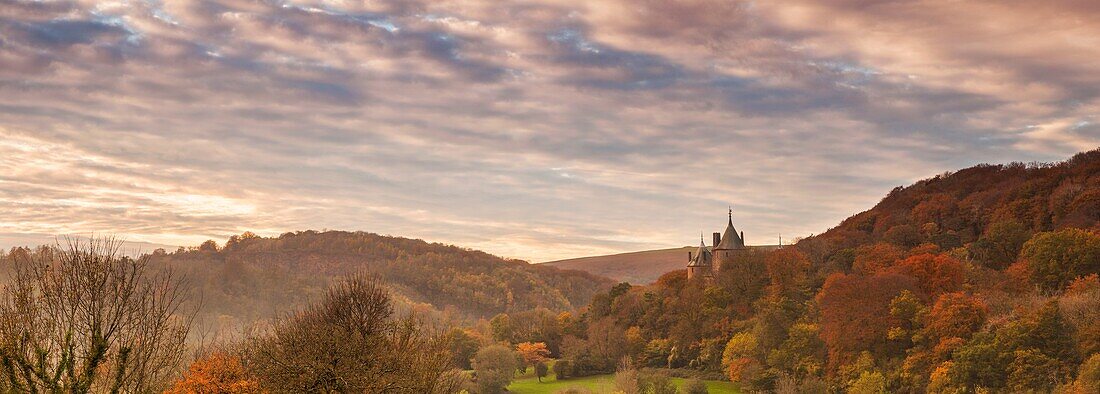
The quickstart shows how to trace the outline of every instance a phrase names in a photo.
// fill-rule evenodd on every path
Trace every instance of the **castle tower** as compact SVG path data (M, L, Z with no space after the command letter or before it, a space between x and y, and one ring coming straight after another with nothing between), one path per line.
M701 238L700 240L700 245L693 255L690 251L689 254L689 262L687 266L688 272L688 280L692 279L696 277L709 277L712 271L712 254Z
M732 222L732 210L730 208L727 226L720 237L714 247L713 256L713 269L718 272L724 264L732 263L734 257L746 249L743 232L738 233Z

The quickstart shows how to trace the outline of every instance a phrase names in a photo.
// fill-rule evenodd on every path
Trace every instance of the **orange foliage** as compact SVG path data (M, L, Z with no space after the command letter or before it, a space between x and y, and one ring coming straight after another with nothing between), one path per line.
M526 365L534 365L539 362L544 362L549 359L550 353L545 343L541 342L534 343L528 342L524 342L516 345L516 350L523 359Z
M731 382L739 382L746 378L755 361L750 358L743 358L745 357L732 360L727 370L727 376L730 378Z
M1006 291L1023 292L1031 288L1030 279L1030 270L1026 261L1020 261L1010 265L1005 269L1005 273L1008 278L1004 286Z
M769 290L770 294L782 294L791 291L797 290L805 278L805 273L811 265L806 256L796 248L784 248L768 254L765 258L765 263L770 281Z
M965 272L961 262L947 255L920 254L910 257L898 263L895 270L899 273L911 276L917 279L921 289L927 295L933 297L943 293L959 290L965 279Z
M933 353L938 360L945 360L950 358L951 354L965 343L964 339L957 337L948 337L940 340L933 349Z
M1066 295L1080 294L1084 294L1096 289L1100 288L1100 276L1095 273L1089 275L1077 278L1069 284L1066 290Z
M911 214L915 223L923 224L926 223L942 223L955 216L958 209L957 202L950 195L944 194L936 194L925 198L912 209Z
M214 353L192 363L185 375L164 393L171 394L196 394L219 393L239 394L252 393L262 393L258 381L245 370L238 357L220 353Z
M892 244L884 243L878 243L870 245L862 246L857 249L852 268L853 273L865 275L870 275L882 269L890 266L903 257L903 253L901 249Z
M888 329L902 325L901 320L890 313L890 302L904 290L916 290L917 286L913 278L888 272L883 272L871 276L847 275L839 273L829 276L816 297L821 312L821 335L828 349L830 370L834 372L837 366L846 364L862 351L882 351L887 342Z
M940 247L933 243L923 243L909 250L908 255L913 256L913 255L928 254L935 254L940 252Z
M937 299L931 310L927 327L928 334L936 338L967 338L984 324L988 312L988 308L983 300L962 292L945 293Z

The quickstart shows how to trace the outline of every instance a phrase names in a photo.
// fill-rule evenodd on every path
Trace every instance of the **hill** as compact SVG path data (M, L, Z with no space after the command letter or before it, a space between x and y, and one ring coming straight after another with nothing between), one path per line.
M814 257L829 258L828 254L878 242L887 242L903 247L911 247L924 243L935 244L939 249L948 250L966 246L971 258L1003 267L1015 257L991 250L986 238L993 227L1018 227L1020 232L1029 234L1066 228L1100 230L1100 149L1077 154L1068 160L1056 163L1014 163L1003 165L983 164L925 179L907 187L897 187L872 208L852 216L822 234L804 239L799 243L816 252Z
M356 272L365 272L380 275L395 293L399 310L416 310L436 320L465 321L490 317L499 313L544 308L553 311L567 311L586 304L595 293L609 288L612 282L608 279L582 272L529 264L523 261L506 259L479 251L425 241L360 232L326 231L301 231L270 238L258 237L249 233L232 237L221 249L210 240L199 247L179 250L169 253L159 250L149 255L151 266L173 269L186 277L201 293L203 306L199 317L200 328L220 332L237 329L277 315L318 296L335 277Z
M695 249L691 247L676 248L633 252L609 255L585 257L541 263L540 266L548 266L561 269L578 270L624 282L635 284L649 284L665 273L683 268L689 252Z
M688 253L694 251L696 247L685 246L680 248L663 249L567 259L542 263L538 265L547 265L558 269L577 270L631 284L648 284L654 282L663 274L685 268ZM749 248L763 251L775 249L778 245L768 245L756 246L750 245Z
M1100 229L1100 149L1079 154L1066 161L1057 163L1013 163L1002 165L983 164L925 179L907 187L896 187L873 208L852 216L822 234L802 240L803 246L815 251L819 263L831 257L835 253L882 241L895 242L909 247L928 242L946 250L973 243L994 223L1016 222L1027 232L1032 233L1070 227ZM633 284L649 284L663 274L684 268L686 254L693 246L560 260L541 264L563 269L579 270ZM971 248L974 258L984 260L1008 257L981 250L987 244L980 242Z
M560 356L578 376L614 372L618 361L628 357L639 367L674 368L724 374L747 392L1097 392L1100 361L1100 237L1100 149L1055 164L980 165L894 189L877 205L848 219L823 234L801 240L793 246L740 255L707 278L688 278L683 270L673 271L644 286L615 285L610 291L595 296L586 313L565 327Z

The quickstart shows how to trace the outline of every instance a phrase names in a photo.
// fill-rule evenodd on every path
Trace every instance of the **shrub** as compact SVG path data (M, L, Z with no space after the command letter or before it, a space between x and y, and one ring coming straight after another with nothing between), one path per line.
M477 352L472 363L475 371L477 387L480 393L496 393L503 392L506 386L511 383L514 373L517 368L517 358L514 352L506 346L494 345L483 348Z
M697 379L688 379L682 388L682 391L686 394L706 394L709 392L705 384L701 380Z
M571 361L566 359L562 359L555 362L552 368L554 373L557 380L562 380L567 379L572 376L571 365Z
M289 315L275 322L270 330L252 334L243 352L243 361L258 378L263 389L275 392L379 392L391 387L403 387L411 391L426 393L454 392L458 383L451 369L451 357L447 352L448 344L443 336L430 336L419 321L412 318L394 319L391 298L379 278L354 274L332 286L320 301L295 314Z

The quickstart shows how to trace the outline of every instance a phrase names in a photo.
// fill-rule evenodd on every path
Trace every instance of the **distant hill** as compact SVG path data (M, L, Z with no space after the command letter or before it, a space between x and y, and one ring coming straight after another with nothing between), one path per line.
M661 275L668 272L684 268L687 260L687 254L695 248L692 247L676 248L645 251L599 256L576 258L543 263L538 265L571 270L578 270L624 282L635 284L647 284L653 282Z
M202 311L199 317L200 329L219 332L238 329L287 311L319 295L335 277L357 272L381 275L392 289L401 311L417 310L436 321L464 321L491 317L498 313L544 308L554 311L568 311L587 304L595 293L608 289L614 283L609 279L578 271L570 271L503 258L479 251L425 241L360 232L326 231L300 231L268 239L248 234L233 237L220 249L211 240L201 246L169 253L159 250L150 255L152 266L172 269L186 277L201 293Z
M637 285L649 284L657 280L661 275L676 270L685 269L689 252L694 251L697 247L685 246L687 247L633 252L609 255L584 257L548 262L539 264L561 269L584 271L596 275L613 279L619 282L625 282ZM749 248L765 250L776 249L776 245L750 246Z

